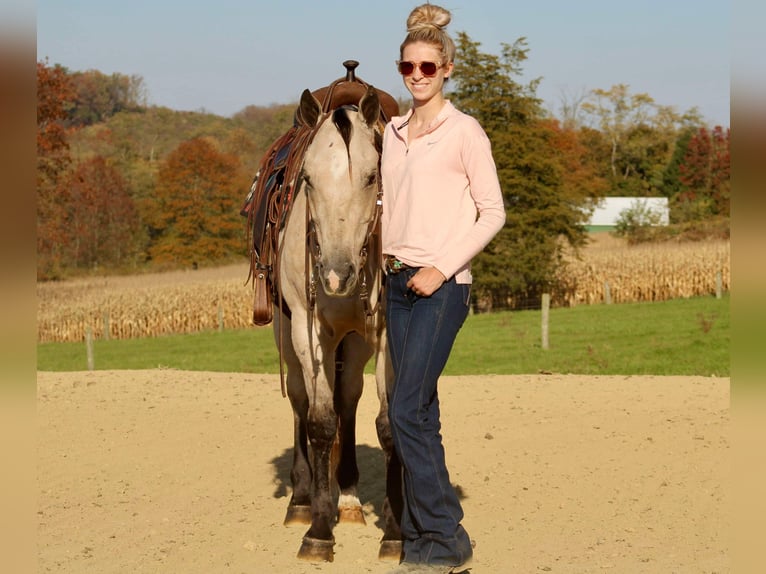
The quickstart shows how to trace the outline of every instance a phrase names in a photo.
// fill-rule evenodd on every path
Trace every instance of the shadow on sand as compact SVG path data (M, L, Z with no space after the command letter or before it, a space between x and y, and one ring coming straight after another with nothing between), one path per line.
M385 456L381 448L362 444L356 446L357 460L360 475L358 487L359 498L363 506L371 504L378 519L374 526L384 530L383 515L383 505L385 497ZM289 497L292 489L290 475L293 456L293 448L288 448L270 461L274 470L275 498ZM466 496L462 488L457 485L453 485L460 499L463 500Z

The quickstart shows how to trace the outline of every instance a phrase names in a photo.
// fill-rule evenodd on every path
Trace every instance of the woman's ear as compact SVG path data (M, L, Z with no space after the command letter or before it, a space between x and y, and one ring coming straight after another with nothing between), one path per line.
M449 78L449 77L453 71L454 67L454 62L450 62L446 67L446 71L444 76L445 80Z

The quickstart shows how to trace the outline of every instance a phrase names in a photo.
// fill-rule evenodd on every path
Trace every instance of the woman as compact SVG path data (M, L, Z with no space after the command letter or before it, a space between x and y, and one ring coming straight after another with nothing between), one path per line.
M382 161L383 203L382 227L383 249L386 272L386 314L389 346L396 379L388 407L395 449L403 465L404 508L401 523L404 542L402 564L392 573L429 572L453 572L466 565L472 555L472 543L461 523L464 513L448 475L440 431L440 417L437 384L458 332L468 314L471 280L470 262L504 225L506 214L488 137L475 119L457 110L443 95L444 86L453 71L456 46L445 30L452 16L446 9L427 3L414 9L407 20L408 33L400 49L399 71L412 98L412 108L406 115L393 118L385 128Z

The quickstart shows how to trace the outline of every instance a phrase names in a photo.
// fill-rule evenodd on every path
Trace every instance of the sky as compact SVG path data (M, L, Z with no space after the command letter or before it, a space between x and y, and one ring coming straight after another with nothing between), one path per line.
M228 117L248 106L295 103L304 89L317 89L344 75L343 60L359 60L358 77L398 98L408 95L395 68L408 14L418 1L387 0L369 1L220 0L210 1L187 0L36 0L37 59L63 65L72 71L95 70L143 77L149 104L180 110L203 110ZM659 105L673 106L680 114L695 106L708 124L730 126L730 3L724 0L542 0L537 2L508 0L442 0L441 5L453 12L450 33L465 32L484 52L499 55L503 43L510 44L525 36L529 50L520 82L541 78L537 93L548 110L557 114L563 101L573 101L591 90L627 84L632 94L647 93Z

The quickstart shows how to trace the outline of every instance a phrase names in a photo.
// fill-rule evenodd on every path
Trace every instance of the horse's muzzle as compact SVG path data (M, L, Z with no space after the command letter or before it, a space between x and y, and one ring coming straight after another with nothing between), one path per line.
M349 264L346 266L336 266L328 268L322 265L319 266L319 274L323 290L328 296L335 297L342 297L347 296L353 293L357 284L357 272L353 265Z

